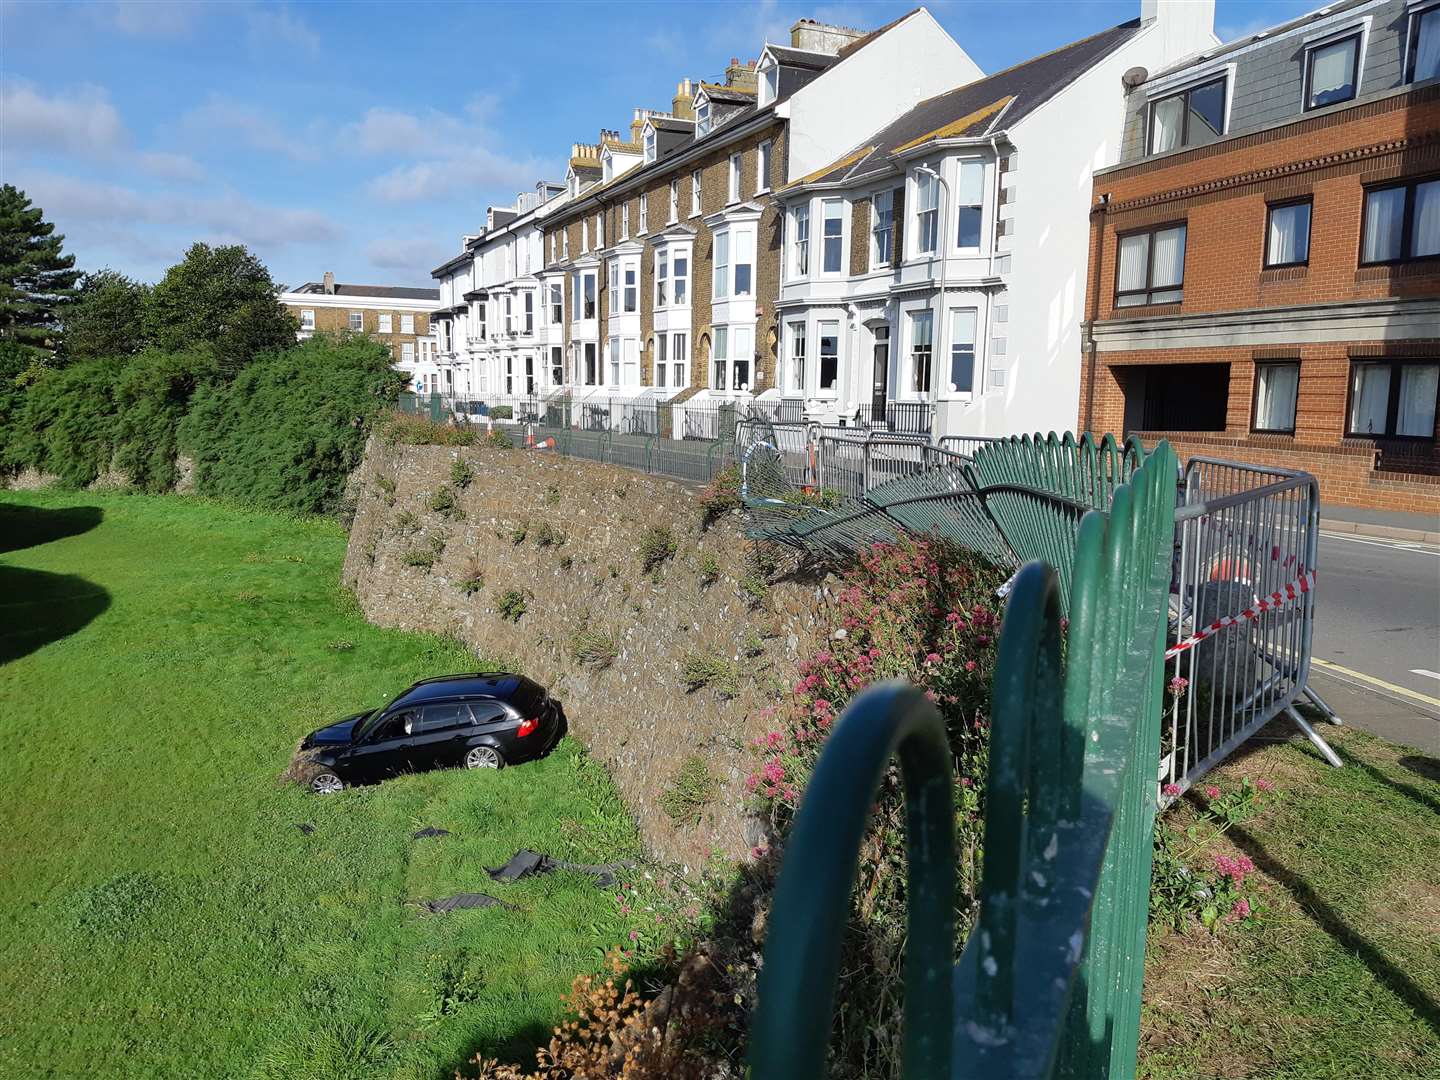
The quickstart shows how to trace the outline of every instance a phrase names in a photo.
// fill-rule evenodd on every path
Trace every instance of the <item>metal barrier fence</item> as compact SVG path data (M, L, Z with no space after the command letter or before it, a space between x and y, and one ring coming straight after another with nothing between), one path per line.
M1313 475L1197 456L1188 462L1183 483L1183 505L1177 513L1176 563L1172 595L1171 700L1162 734L1161 780L1173 798L1282 712L1303 731L1332 765L1342 764L1336 754L1294 707L1299 696L1310 699L1332 723L1340 720L1308 685L1315 607L1319 492Z
M750 1074L758 1080L817 1080L825 1074L842 939L870 807L892 757L899 757L906 808L908 931L905 963L904 1076L912 1077L1129 1079L1136 1067L1154 816L1153 751L1157 741L1175 501L1174 452L1163 441L1114 498L1109 513L1088 512L1079 527L1066 662L1061 664L1060 582L1046 565L1031 562L1017 576L1003 622L994 686L979 920L954 970L954 780L944 722L918 691L899 683L882 684L858 698L835 726L805 793L786 851L770 919L749 1052Z

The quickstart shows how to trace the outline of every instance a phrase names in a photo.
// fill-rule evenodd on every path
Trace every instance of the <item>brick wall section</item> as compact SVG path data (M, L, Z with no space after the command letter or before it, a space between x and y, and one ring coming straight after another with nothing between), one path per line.
M752 563L737 519L702 528L694 492L677 483L597 463L485 448L391 447L374 438L350 486L357 507L341 580L354 590L367 619L381 625L454 634L487 661L517 666L562 698L573 734L608 768L651 850L670 861L699 867L711 849L739 858L760 838L746 816L744 778L755 763L748 744L767 729L762 708L795 679L798 660L817 651L832 629L828 607L833 581L772 585L766 610L751 611L738 588ZM685 758L702 755L720 788L698 827L678 829L658 803ZM681 682L681 662L691 652L726 658L742 670L737 697L726 702L708 688L687 694ZM466 519L447 522L428 510L428 496L448 480L452 461L461 454L477 468L477 479L458 497ZM654 580L643 573L635 552L641 532L654 522L667 522L677 538L678 552ZM573 658L570 637L582 626L614 634L621 652L610 668L596 672ZM551 523L567 535L559 548L511 542L511 531L520 521ZM404 554L440 532L447 538L442 554L429 573L403 564ZM498 595L510 588L525 590L529 610L513 625L493 611ZM482 592L466 597L456 584L472 562L486 575ZM696 564L705 555L715 556L721 577L708 587L701 583ZM421 520L419 534L399 536L395 518L408 510ZM396 481L393 505L387 504L374 479L382 474Z
M1143 321L1147 315L1200 314L1338 302L1440 295L1440 264L1432 261L1389 267L1358 267L1364 184L1440 171L1440 87L1425 88L1107 173L1095 178L1096 199L1108 193L1109 206L1092 214L1087 314L1099 324L1115 319ZM1318 477L1325 502L1440 514L1440 476L1374 468L1377 448L1389 464L1404 454L1435 460L1435 446L1345 438L1352 352L1440 357L1440 334L1431 339L1403 342L1282 343L1267 338L1263 346L1100 352L1097 368L1085 354L1078 417L1080 426L1095 431L1124 431L1126 367L1143 364L1229 363L1230 380L1224 432L1164 433L1185 453L1200 452L1309 471ZM1177 220L1187 224L1183 303L1156 308L1114 309L1118 236L1130 231ZM1279 352L1298 357L1301 365L1294 436L1252 433L1255 363ZM1303 196L1313 199L1309 263L1303 267L1267 270L1263 266L1268 203Z
M871 213L871 201L869 197L855 199L851 205L850 243L849 258L849 274L854 275L868 274L870 258L869 244Z
M313 310L315 314L315 331L332 333L349 330L348 316L352 310L362 312L364 332L379 342L389 347L396 362L402 360L402 345L407 342L414 344L421 338L429 335L428 315L424 313L414 313L415 334L403 334L398 332L401 325L402 311L391 310L393 333L382 335L379 331L379 316L386 312L376 309L354 308L311 307L303 303L288 303L284 305L294 314L298 323L301 310ZM417 359L419 350L417 345L415 352Z
M757 393L773 383L776 362L775 303L779 291L781 246L781 215L768 194L757 195L757 159L760 142L771 141L771 190L782 181L786 171L786 131L778 121L738 142L718 147L702 157L657 173L640 189L630 189L607 204L606 250L620 242L619 218L622 202L630 216L630 238L646 245L642 256L640 312L642 346L649 342L654 326L653 250L648 239L668 226L669 182L673 175L679 178L677 223L695 229L691 271L691 332L689 336L691 387L707 386L712 312L713 240L702 220L728 205L730 155L741 152L740 201L760 200L765 207L758 226L755 277L757 309L756 367L761 374L751 384ZM569 231L571 259L580 256L580 216L568 217L563 212L555 214L547 228L544 249L547 261L550 254L550 234L560 228ZM701 168L701 217L692 217L691 173ZM642 383L653 383L653 350L642 351ZM646 234L639 234L639 197L642 190L648 197ZM593 242L594 206L583 213L590 222ZM573 310L567 288L567 324ZM607 336L602 322L601 341Z

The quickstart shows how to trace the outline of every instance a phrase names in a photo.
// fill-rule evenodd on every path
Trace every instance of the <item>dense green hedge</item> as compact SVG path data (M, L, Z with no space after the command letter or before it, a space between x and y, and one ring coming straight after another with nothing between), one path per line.
M114 467L142 491L169 491L177 480L177 453L195 458L195 490L270 508L326 513L337 507L347 474L357 465L374 417L396 401L402 382L385 347L365 338L318 336L294 348L258 357L231 382L225 382L210 348L176 354L151 349L134 356L89 360L42 372L23 387L0 354L0 470L12 472L28 467L53 475L65 486L84 487Z
M403 382L385 347L363 338L334 339L318 336L295 348L255 359L232 382L201 387L180 427L180 447L194 459L196 490L259 505L301 512L329 512L337 509L347 475L359 463L371 424L380 413L395 403Z

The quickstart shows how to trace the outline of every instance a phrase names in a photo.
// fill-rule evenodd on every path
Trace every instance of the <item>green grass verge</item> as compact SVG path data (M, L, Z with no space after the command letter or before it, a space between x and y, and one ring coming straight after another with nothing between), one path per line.
M299 736L427 675L475 668L475 659L446 639L372 628L337 584L345 539L337 525L171 497L5 493L0 511L0 679L6 750L0 809L6 832L0 888L0 1076L285 1078L446 1077L477 1049L505 1055L547 1035L574 974L598 968L599 951L627 937L613 896L569 874L498 886L483 874L523 846L586 863L637 855L637 833L604 772L568 740L546 760L497 773L435 772L321 799L277 781ZM411 903L460 891L498 893L520 908L425 915ZM453 831L441 839L410 839L425 824Z
M1255 862L1267 911L1255 929L1226 928L1215 938L1202 931L1179 935L1152 928L1148 957L1140 1076L1157 1080L1253 1076L1274 1080L1435 1077L1440 1057L1440 761L1349 729L1321 728L1347 764L1333 770L1303 741L1253 745L1218 773L1221 783L1246 776L1271 778L1284 796L1259 818L1233 830L1218 850L1248 856ZM1271 734L1289 735L1278 724Z

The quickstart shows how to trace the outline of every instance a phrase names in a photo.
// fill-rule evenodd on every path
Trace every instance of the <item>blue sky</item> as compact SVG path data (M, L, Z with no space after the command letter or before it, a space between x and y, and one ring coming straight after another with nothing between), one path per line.
M667 108L680 77L718 79L730 57L754 58L765 40L788 41L788 27L800 16L873 29L914 6L911 2L830 2L431 4L85 2L0 2L0 179L24 188L56 223L85 270L107 266L153 281L195 240L247 243L288 285L314 279L331 268L341 281L428 285L428 270L454 252L491 204L506 204L541 176L561 180L571 141L594 141L600 127L626 129L634 107ZM994 71L1138 15L1140 0L936 0L929 8L985 71ZM1216 31L1227 40L1318 7L1320 0L1217 0Z

